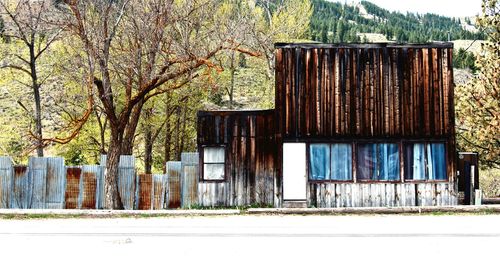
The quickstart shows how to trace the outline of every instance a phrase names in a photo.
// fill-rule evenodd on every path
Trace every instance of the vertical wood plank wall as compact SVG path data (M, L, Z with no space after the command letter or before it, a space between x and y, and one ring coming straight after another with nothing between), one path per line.
M283 141L314 142L329 142L388 141L400 143L400 151L405 140L446 142L447 168L448 182L394 183L348 183L308 182L308 205L323 207L435 205L445 205L456 204L455 159L455 146L452 57L453 45L449 43L435 43L422 45L365 44L358 45L276 44L276 85L275 112L277 120L277 134Z
M281 187L277 174L277 145L275 135L274 110L263 110L261 111L199 111L198 116L198 142L200 157L200 169L203 169L203 154L202 147L207 146L225 146L226 158L225 173L227 178L223 181L204 181L200 177L199 188L199 204L203 206L239 206L248 205L271 206L279 206Z

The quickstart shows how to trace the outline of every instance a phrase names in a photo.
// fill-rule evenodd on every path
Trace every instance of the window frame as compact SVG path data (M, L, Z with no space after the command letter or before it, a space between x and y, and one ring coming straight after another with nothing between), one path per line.
M319 183L354 183L355 181L355 174L354 170L355 164L353 156L354 154L354 142L352 141L318 141L316 142L307 142L306 145L306 162L307 176L307 180L308 182ZM351 179L349 180L345 180L327 179L321 180L311 179L312 169L311 171L310 150L310 145L312 145L313 144L328 144L329 146L328 150L330 153L330 174L331 172L331 145L336 144L347 144L351 146Z
M402 142L403 154L402 152L403 158L403 166L402 171L404 182L417 183L433 183L435 182L440 183L449 182L450 174L449 176L448 161L448 150L447 141L443 140L423 140L403 140ZM407 144L424 144L425 156L424 154L425 162L425 179L406 179L406 148ZM446 179L429 179L428 169L427 154L427 145L431 144L435 144L439 143L444 145L444 149L445 171Z
M353 149L353 154L355 158L355 165L353 165L355 168L355 177L356 183L403 183L404 181L403 179L404 177L402 165L402 151L401 140L393 140L385 139L375 140L361 140L353 141L354 148ZM399 160L398 165L399 173L399 179L395 180L373 180L371 175L369 179L359 179L358 176L358 153L359 145L365 145L367 144L393 144L397 145L398 149L398 156ZM403 165L404 167L404 162Z
M218 183L227 181L227 170L226 172L227 164L227 149L225 144L212 144L208 145L203 145L199 147L201 147L200 156L200 163L199 165L201 173L200 174L200 182L209 182ZM205 179L204 175L205 175L204 165L206 164L223 164L224 166L224 175L223 179ZM219 162L213 163L205 163L204 158L205 148L223 148L224 150L224 161L223 163Z

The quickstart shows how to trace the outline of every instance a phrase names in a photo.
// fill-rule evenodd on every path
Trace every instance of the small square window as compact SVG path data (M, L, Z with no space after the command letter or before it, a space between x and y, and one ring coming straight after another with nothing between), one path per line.
M225 147L203 147L203 180L225 180Z

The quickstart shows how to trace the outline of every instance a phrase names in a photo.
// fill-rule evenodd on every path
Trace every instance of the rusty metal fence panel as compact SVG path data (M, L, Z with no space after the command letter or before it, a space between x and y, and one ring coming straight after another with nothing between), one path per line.
M105 167L100 165L83 165L82 168L82 172L85 173L90 173L94 175L95 177L95 191L91 192L94 197L95 208L98 209L103 209L104 207L104 175ZM82 183L84 183L83 180Z
M47 157L46 160L47 167L46 176L46 201L45 208L52 209L63 209L65 206L65 196L66 174L66 170L63 158L57 157Z
M12 161L10 157L0 157L0 208L10 208L12 189L13 191L13 178Z
M135 168L135 157L131 155L121 155L120 158L118 174L119 174L118 179L118 189L124 209L127 210L133 210L134 208L136 179Z
M68 209L78 209L80 206L80 185L81 173L82 171L80 167L67 167L66 170L67 175L66 177L66 181L65 204L65 208Z
M167 177L166 175L162 175L156 174L157 175L153 175L153 198L152 209L157 210L163 209L166 205L165 204L167 188Z
M31 207L32 197L32 175L29 171L29 167L25 166L13 166L14 173L12 195L10 206L11 208L20 209L27 209Z
M151 174L139 174L138 176L137 174L136 196L136 209L143 210L149 210L152 208L153 190L153 175Z
M0 159L0 204L2 208L43 209L49 208L54 209L99 209L104 207L104 179L105 167L98 165L70 166L65 167L63 158L49 158L29 157L29 166L13 166L9 157ZM119 166L118 187L121 199L125 209L146 209L151 210L155 209L186 207L190 208L198 204L198 153L182 153L183 162L168 162L166 175L135 175L135 161L133 156L121 156Z
M182 167L181 180L181 208L190 208L193 206L197 205L198 199L198 183L199 179L198 174L198 167L199 157L198 153L182 153L181 158Z
M166 171L167 189L166 193L167 197L166 206L168 208L179 208L181 201L181 193L180 178L182 165L180 161L170 161L166 163Z

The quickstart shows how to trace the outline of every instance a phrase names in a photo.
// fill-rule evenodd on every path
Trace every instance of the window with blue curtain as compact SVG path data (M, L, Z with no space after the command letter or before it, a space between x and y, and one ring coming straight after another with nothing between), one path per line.
M332 180L345 181L352 180L352 148L351 144L332 144L318 143L318 144L309 144L309 171L310 169L309 178L311 180Z
M443 143L409 143L405 144L404 158L405 168L405 180L447 180L445 144Z
M310 171L310 180L328 180L330 177L330 148L329 144L309 144Z
M341 181L352 180L352 149L351 144L331 144L331 175L330 180L337 180Z
M368 144L358 144L357 153L357 179L362 180L387 181L396 181L400 179L399 158L399 149L397 144L393 143L372 143Z

